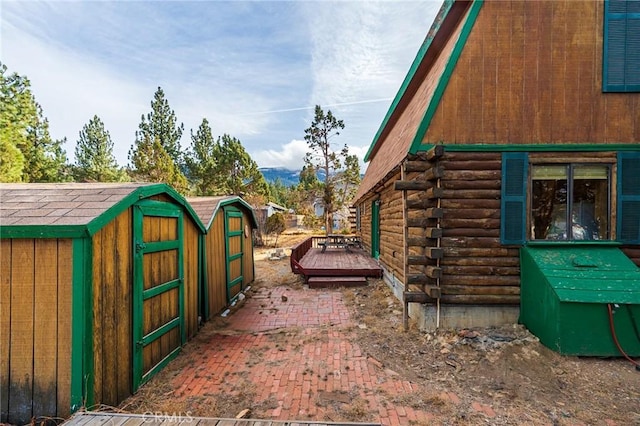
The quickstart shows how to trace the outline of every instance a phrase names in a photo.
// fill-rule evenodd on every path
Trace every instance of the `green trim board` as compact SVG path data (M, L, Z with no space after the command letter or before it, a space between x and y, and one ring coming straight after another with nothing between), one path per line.
M0 228L0 238L78 238L89 236L85 225L71 225L59 226L45 225L41 226L23 225L2 225Z
M435 37L439 30L442 23L446 18L455 0L445 0L440 9L431 27L427 37L421 46L412 64L386 114L364 158L365 162L369 161L374 149L377 145L382 134L399 104L401 100L404 96L408 87L422 63L425 56Z
M425 152L437 145L441 145L445 147L445 151L450 152L601 152L624 151L636 151L640 150L640 143L626 144L621 143L611 144L606 144L602 143L598 144L551 144L547 143L533 144L443 144L421 144L416 152Z
M73 240L72 291L72 330L71 353L71 391L70 400L71 404L70 411L74 412L83 407L93 406L94 400L93 377L94 373L93 356L93 316L92 265L93 251L92 240L88 238L77 238Z
M461 54L475 23L484 2L484 0L475 0L472 4L462 28L459 38L456 43L443 72L441 75L433 95L426 110L409 150L409 154L414 154L419 151L424 136L435 114Z
M93 235L114 219L124 211L145 198L161 194L166 194L180 205L189 215L201 232L205 233L207 229L189 204L180 194L167 184L153 184L151 185L138 187L118 202L88 223L83 225L53 225L39 226L19 225L15 226L5 225L0 226L0 238L80 238ZM155 200L143 200L152 202Z

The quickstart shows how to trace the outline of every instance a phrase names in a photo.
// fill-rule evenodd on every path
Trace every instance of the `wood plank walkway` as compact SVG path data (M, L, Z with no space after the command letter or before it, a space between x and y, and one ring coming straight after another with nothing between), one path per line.
M380 426L380 423L359 423L345 422L341 423L331 422L296 421L280 421L249 419L238 419L206 418L168 413L166 415L148 414L131 414L96 412L81 412L76 414L63 425L68 426L145 426L149 425L160 426L174 425L189 426L324 426Z
M324 253L318 248L311 248L299 261L300 266L304 269L306 276L351 276L374 277L378 278L382 276L382 270L375 259L373 259L364 249L352 248L348 251L342 248L327 248Z

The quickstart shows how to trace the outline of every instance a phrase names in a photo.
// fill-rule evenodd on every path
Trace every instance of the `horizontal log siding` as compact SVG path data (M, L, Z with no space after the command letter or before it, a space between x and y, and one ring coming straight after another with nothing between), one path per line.
M441 288L443 300L449 303L462 303L501 304L517 303L520 286L519 249L501 246L499 237L500 227L500 192L501 155L497 153L446 153L438 164L444 169L443 185L446 189L441 204L444 212L441 224L443 231L441 242L444 253L441 262L442 271Z
M424 219L426 227L408 227L408 234L409 241L425 241L424 246L408 246L408 256L411 258L427 256L432 250L438 246L437 239L428 238L425 228L436 228L439 220L427 218L427 211L438 207L438 200L425 198L425 194L432 188L436 188L436 180L427 181L424 176L429 176L433 167L437 167L438 163L424 161L428 166L424 172L414 172L406 173L405 178L406 181L424 182L427 187L427 191L407 191L407 199L408 203L421 201L424 208L420 209L407 209L407 218L410 222L413 220ZM433 259L427 259L423 265L415 265L409 264L407 271L409 276L424 274L426 265L435 267L438 263ZM407 290L413 291L422 290L422 285L408 286ZM435 279L429 279L429 284L435 285ZM400 195L403 191L397 191Z
M380 255L379 260L394 276L403 281L404 279L404 265L403 254L404 250L403 237L403 216L402 193L393 189L393 185L387 185L380 192L380 247Z
M132 297L133 285L132 242L132 211L130 207L114 219L93 236L93 344L94 366L94 403L114 406L118 404L132 393Z
M640 138L640 93L602 93L603 11L604 1L583 0L514 1L485 1L423 141L430 144L445 140L447 144L481 143L490 144L555 143L636 143Z
M32 417L67 417L70 413L72 286L72 241L67 239L1 239L0 247L0 421L15 424L26 424L31 422Z

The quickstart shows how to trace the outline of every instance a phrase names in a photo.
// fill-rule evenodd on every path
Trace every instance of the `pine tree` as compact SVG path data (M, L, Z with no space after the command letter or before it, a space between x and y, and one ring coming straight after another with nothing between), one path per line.
M31 90L29 80L25 77L21 76L16 73L8 74L6 65L0 63L0 181L49 182L68 180L66 159L66 155L62 147L64 140L52 140L49 131L49 124L43 113L42 109L36 102Z
M161 87L158 88L151 103L152 111L145 116L141 116L141 122L139 125L139 130L136 134L136 141L150 136L151 139L158 138L161 145L171 158L176 165L181 165L182 161L180 142L184 128L184 124L177 125L177 120L174 111L170 108L169 104Z
M113 149L114 145L111 139L109 132L105 130L104 124L98 116L95 114L79 133L79 138L75 149L76 165L74 169L74 178L79 181L117 182L126 181L128 178L126 174L118 165L113 153Z
M169 155L162 146L158 137L152 140L149 136L145 136L139 143L137 149L131 157L132 169L130 173L132 178L137 181L154 182L162 182L167 183L174 187L177 191L184 194L188 192L188 183L184 175L179 171Z
M131 167L130 174L133 179L152 182L165 182L172 185L179 191L185 194L188 190L188 183L180 168L182 164L180 146L180 140L183 130L183 124L177 125L174 111L170 109L168 102L165 98L163 91L159 86L151 103L152 110L146 117L143 115L136 135L136 139L129 152L129 159ZM162 148L157 152L153 151Z
M349 187L355 185L359 182L359 164L356 156L350 156L346 144L339 152L333 151L331 139L339 135L339 131L345 127L343 120L338 119L328 110L326 114L318 104L315 108L314 119L310 127L305 130L305 139L310 149L304 159L307 169L322 172L323 180L319 185L323 204L326 233L332 232L333 214L344 206L349 200Z
M191 130L191 145L190 149L185 156L185 164L188 177L195 189L196 195L214 195L222 192L222 177L219 173L218 168L218 159L220 155L220 146L213 138L211 129L208 121L205 117L200 125L196 133Z
M222 177L222 191L228 194L240 195L247 194L266 196L268 195L268 186L256 163L245 150L240 141L226 134L217 140L220 152L218 159L218 175Z

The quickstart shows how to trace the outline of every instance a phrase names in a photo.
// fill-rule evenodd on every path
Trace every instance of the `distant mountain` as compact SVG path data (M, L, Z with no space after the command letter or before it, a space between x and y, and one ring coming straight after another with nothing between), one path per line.
M258 168L264 177L267 182L272 183L279 179L283 185L288 186L297 185L299 181L300 170L292 170L284 168L277 167L275 168Z
M280 167L270 168L264 167L259 169L263 175L266 181L270 183L274 183L278 178L283 185L288 186L297 185L299 182L299 178L301 170L293 170ZM324 181L324 171L318 169L317 176L320 181ZM365 175L361 174L361 178Z

